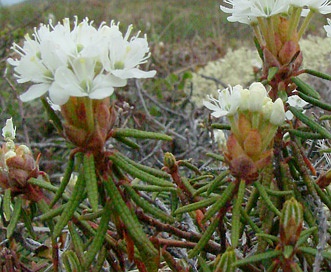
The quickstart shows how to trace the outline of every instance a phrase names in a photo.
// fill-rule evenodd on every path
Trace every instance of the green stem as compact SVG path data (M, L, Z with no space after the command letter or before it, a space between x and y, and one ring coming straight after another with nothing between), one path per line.
M301 16L302 7L293 7L293 13L291 17L290 18L290 22L287 37L288 40L292 40L291 39L293 35L295 30L297 29Z
M260 27L259 29L258 24L255 24L251 25L253 29L255 36L260 46L261 47L265 46L265 41L264 41L262 36L261 34Z
M304 33L308 26L315 12L315 11L311 9L308 14L307 16L304 20L299 30L298 35L298 40L300 40L300 39Z

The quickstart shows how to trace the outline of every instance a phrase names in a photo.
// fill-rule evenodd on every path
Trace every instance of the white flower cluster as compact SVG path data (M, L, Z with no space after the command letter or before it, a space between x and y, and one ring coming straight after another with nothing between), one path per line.
M224 0L224 2L232 7L220 6L221 10L226 13L231 13L232 15L228 17L228 20L232 22L239 22L247 24L251 24L257 21L257 17L262 17L267 18L277 14L287 13L290 7L293 6L303 8L302 15L305 16L307 15L309 11L316 12L323 14L331 13L331 0Z
M279 98L274 102L268 97L266 89L262 83L258 82L255 82L250 85L249 89L245 89L240 85L235 85L237 86L227 88L223 90L219 90L219 95L218 100L211 96L207 96L210 101L203 101L204 106L213 111L211 115L217 118L224 116L230 117L237 114L239 112L246 112L261 113L265 121L268 121L275 126L279 126L283 124L285 120L285 114L284 105L281 99Z
M73 28L71 30L69 18L64 19L63 24L59 23L54 26L50 23L49 25L42 25L34 31L32 38L26 34L23 48L14 43L12 49L22 56L19 60L8 59L9 63L14 66L15 74L19 83L31 82L35 84L19 97L24 101L28 101L39 97L47 93L54 104L61 105L65 104L70 96L77 97L87 96L93 99L102 99L111 95L116 87L125 86L128 78L146 78L153 77L157 71L146 71L139 70L138 66L146 62L150 55L146 36L140 39L139 34L129 39L132 27L130 25L124 37L119 28L119 24L112 22L109 27L103 22L97 30L87 18L79 24L76 16Z

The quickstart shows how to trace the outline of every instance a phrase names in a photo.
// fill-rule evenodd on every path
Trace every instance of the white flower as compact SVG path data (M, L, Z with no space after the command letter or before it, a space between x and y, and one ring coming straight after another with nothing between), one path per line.
M249 88L250 93L248 105L248 109L253 112L257 112L262 110L262 107L265 102L265 98L267 97L267 93L266 89L262 83L258 82L255 82L251 84Z
M251 2L248 0L224 0L225 3L232 6L232 8L220 5L220 9L224 12L226 13L230 13L233 14L226 19L231 22L238 22L246 24L251 24L257 22L257 20L256 16L252 16L251 13Z
M283 101L279 98L273 103L273 105L270 116L270 123L274 125L279 126L283 124L285 120L285 114L284 105Z
M108 46L108 54L106 58L102 60L106 71L110 72L114 75L118 77L123 79L134 78L146 78L153 77L156 73L156 71L150 71L146 72L136 68L141 64L145 63L150 56L148 44L146 34L143 38L139 38L139 32L129 40L129 37L132 30L132 25L130 25L124 37L116 33L116 30L112 32L113 37L111 41ZM110 29L107 31L112 31L112 28L118 29L118 25L112 23Z
M288 98L287 103L291 106L301 109L303 109L303 107L309 104L305 100L301 99L298 95L293 95L289 97ZM293 119L293 115L291 111L287 110L289 111L286 111L286 118L287 120L291 120ZM305 112L304 110L303 113Z
M283 13L287 11L289 7L289 3L285 0L224 0L225 3L232 6L232 9L221 5L220 7L222 11L228 13L232 13L232 16L228 17L228 20L232 22L237 21L242 23L251 24L255 22L257 17L265 17L267 18L277 14Z
M109 28L103 22L97 30L87 18L79 23L76 16L72 30L69 19L64 19L62 23L43 25L34 31L33 37L26 36L23 48L16 44L12 45L13 50L21 56L20 60L8 59L9 64L14 66L15 75L18 79L18 83L33 82L32 86L24 93L20 97L22 101L28 101L39 97L48 94L53 103L60 105L64 104L71 96L78 97L87 96L92 99L102 99L112 94L115 87L125 86L127 78L146 78L155 76L155 71L144 72L139 69L139 65L146 62L150 55L146 37L138 39L138 35L128 40L132 27L130 26L124 38L117 25L112 22Z
M314 12L317 12L321 14L327 14L331 13L331 0L305 0L306 4L307 7Z
M212 116L216 117L217 118L224 116L230 116L236 114L240 105L241 101L241 93L242 87L239 85L235 85L237 86L227 88L221 91L219 89L219 95L218 99L213 98L213 97L208 95L207 97L211 102L207 101L203 101L204 106L213 111Z
M14 140L16 135L16 127L13 126L12 118L6 120L6 124L3 128L2 131L2 135L5 139L6 141L9 140Z

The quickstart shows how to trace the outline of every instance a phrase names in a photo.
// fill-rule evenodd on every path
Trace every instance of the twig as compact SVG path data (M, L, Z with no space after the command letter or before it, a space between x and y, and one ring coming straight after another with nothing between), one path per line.
M135 81L138 93L138 95L140 99L147 116L149 120L153 121L156 124L164 130L166 131L164 132L170 132L168 133L172 134L177 137L185 141L186 141L186 138L183 136L171 130L167 130L165 126L159 122L154 118L151 116L149 112L144 99L142 95L142 88L140 82L137 80Z

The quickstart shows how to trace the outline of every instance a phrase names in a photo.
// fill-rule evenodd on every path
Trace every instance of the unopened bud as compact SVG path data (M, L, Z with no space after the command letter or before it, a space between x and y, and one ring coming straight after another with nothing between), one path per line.
M166 152L164 156L164 164L167 168L172 169L176 166L176 161L175 157L172 153L168 152Z
M291 199L287 200L284 204L281 215L280 222L280 239L283 245L295 245L300 235L302 229L303 221L303 208L302 204L297 201L293 196Z

